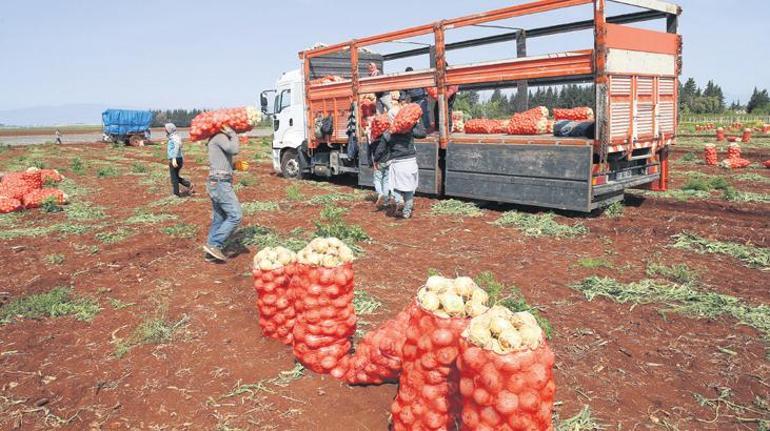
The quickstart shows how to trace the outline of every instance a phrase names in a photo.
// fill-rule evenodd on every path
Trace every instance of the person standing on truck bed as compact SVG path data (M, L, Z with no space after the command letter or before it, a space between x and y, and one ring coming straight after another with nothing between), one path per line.
M392 107L390 92L379 92L374 94L377 98L376 105L376 111L378 115L389 112ZM372 77L381 76L383 72L381 72L376 64L372 62L373 63L369 63L368 68L369 76Z
M419 105L423 112L422 119L423 126L427 129L430 128L430 116L428 100L428 95L425 89L421 88L402 90L400 99L402 103L414 103ZM415 70L411 67L406 67L405 72L412 72Z
M389 171L390 181L396 203L395 215L407 219L411 218L414 204L414 195L418 186L419 178L419 170L416 157L416 149L414 143L415 138L421 139L426 137L427 133L424 127L419 121L410 132L399 134L391 134L387 132L382 136L387 144L388 158L390 165Z
M224 262L227 258L222 250L225 242L239 226L242 219L242 208L233 189L233 157L240 152L240 144L238 135L229 127L225 126L221 131L208 140L209 176L206 184L208 193L212 203L212 220L206 245L203 247L209 261L213 260Z
M193 184L187 179L181 177L180 173L184 163L182 147L183 143L181 138L177 132L176 126L172 123L167 123L164 127L167 134L167 154L170 177L172 188L172 192L175 196L180 197L193 193ZM180 192L180 183L186 189L184 193Z

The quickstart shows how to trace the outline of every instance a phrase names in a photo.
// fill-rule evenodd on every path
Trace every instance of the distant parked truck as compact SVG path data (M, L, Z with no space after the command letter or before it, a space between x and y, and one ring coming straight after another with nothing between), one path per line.
M122 110L111 109L106 111L102 114L103 122L103 138L105 142L122 143L133 146L143 146L146 140L150 140L150 127L154 118L153 112L148 111Z

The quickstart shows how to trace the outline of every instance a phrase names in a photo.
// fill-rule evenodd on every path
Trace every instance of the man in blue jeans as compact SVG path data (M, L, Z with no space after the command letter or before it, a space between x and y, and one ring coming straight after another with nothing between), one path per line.
M238 227L242 219L242 208L233 189L233 157L240 152L240 143L237 135L230 127L223 127L222 131L210 138L208 142L209 170L209 176L206 184L208 193L212 202L212 221L208 236L207 244L203 248L207 254L206 259L224 262L228 259L222 251L225 242Z

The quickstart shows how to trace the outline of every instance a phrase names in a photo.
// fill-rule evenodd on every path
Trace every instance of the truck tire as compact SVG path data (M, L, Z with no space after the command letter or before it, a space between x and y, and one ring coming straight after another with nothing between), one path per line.
M301 167L297 150L293 149L285 149L281 157L281 172L283 176L288 179L302 179L304 175Z

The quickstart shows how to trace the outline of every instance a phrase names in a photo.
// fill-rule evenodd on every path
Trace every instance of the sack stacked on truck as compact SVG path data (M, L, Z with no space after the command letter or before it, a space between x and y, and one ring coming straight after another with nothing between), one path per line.
M465 122L464 128L466 134L490 134L501 133L500 130L504 129L504 124L502 120L479 119L472 119Z
M429 87L425 89L428 95L435 100L439 99L438 98L438 91L437 87ZM451 97L459 92L459 86L448 86L446 95L447 99Z
M350 337L354 334L356 326L356 317L353 306L353 296L354 276L352 266L353 254L350 248L336 238L317 238L298 254L297 270L292 280L291 287L297 319L293 329L293 350L296 357L305 367L317 373L329 373L333 371L341 377L347 369L347 365L343 360L349 352L351 347Z
M406 338L406 332L412 312L417 305L413 302L393 319L389 320L376 329L367 333L356 347L356 352L348 359L348 368L344 376L346 382L353 385L360 384L375 385L397 380L402 368L402 351Z
M483 314L487 309L488 295L469 278L463 277L453 280L435 276L430 278L417 295L418 306L410 310L410 318L402 353L403 368L399 380L399 391L391 409L394 431L418 429L449 429L459 416L461 407L459 395L459 375L456 366L456 360L459 352L461 335L467 326L471 317Z
M544 334L534 317L528 312L514 313L503 307L494 307L486 313L473 319L463 335L458 365L461 375L459 387L462 397L462 429L471 431L482 430L552 430L552 414L555 386L552 370L554 363L554 355L545 342Z
M554 122L548 118L549 112L547 108L540 106L521 113L514 114L510 121L507 132L511 135L532 135L549 134L553 132L553 126Z
M259 314L259 324L264 335L277 340L287 345L291 345L293 340L292 333L296 318L294 299L290 291L291 281L295 271L297 257L295 253L282 247L262 249L254 258L253 277L255 290L258 298L256 303Z
M594 112L592 108L586 107L579 107L575 108L568 109L560 108L553 108L553 116L555 121L561 121L565 120L574 121L587 121L594 120Z
M262 113L253 107L241 107L204 112L195 117L192 121L190 131L190 139L193 141L199 141L208 139L221 131L224 126L228 126L238 133L244 133L250 131L259 124L262 118Z
M404 106L399 110L394 119L390 131L394 134L403 134L411 132L412 130L421 118L423 114L422 108L417 103L411 103Z
M452 111L452 133L465 133L465 115L463 111Z

